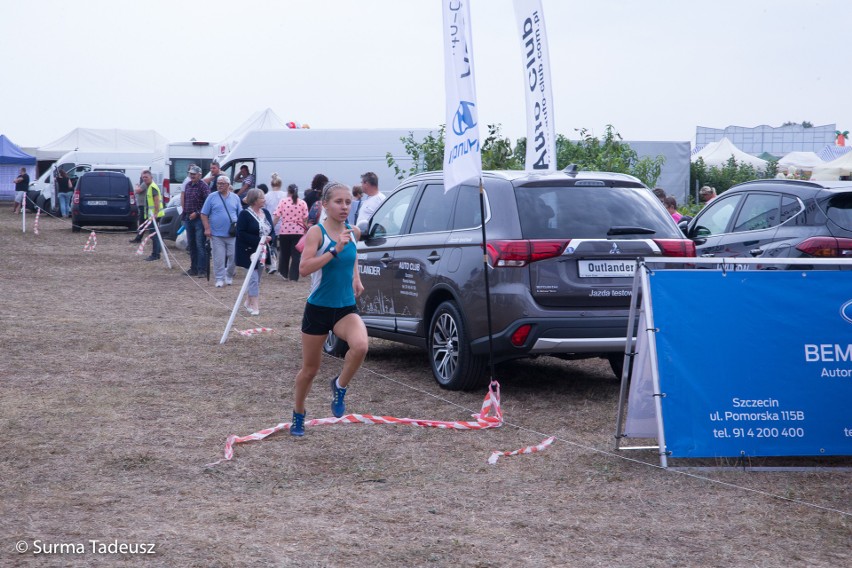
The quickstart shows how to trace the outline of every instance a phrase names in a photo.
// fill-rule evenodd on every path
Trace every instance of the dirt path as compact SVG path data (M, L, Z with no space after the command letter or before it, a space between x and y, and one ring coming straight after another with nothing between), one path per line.
M4 441L0 462L0 566L112 565L122 560L152 566L639 566L850 566L851 517L773 498L760 491L844 511L852 511L851 472L703 472L703 476L755 490L750 492L611 456L618 385L602 360L569 363L545 359L502 366L498 370L507 425L495 431L460 432L400 426L317 426L299 441L285 434L237 447L234 461L209 468L203 465L220 458L228 434L245 435L290 417L292 379L299 366L298 328L308 283L287 283L277 276L263 278L259 318L238 318L236 328L275 327L275 335L233 336L223 347L218 344L238 287L217 288L136 256L126 234L100 233L95 253L83 253L87 233L72 234L64 220L40 219L41 235L21 234L19 221L5 207L0 212L0 277L3 369L0 387L0 429ZM485 394L444 392L432 380L423 351L373 339L365 368L354 380L347 402L353 412L446 420L467 420ZM503 459L494 467L485 462L493 449L509 450L540 442L546 433L561 439L543 454ZM154 544L155 555L97 553L90 541ZM307 403L310 417L329 416L324 382L319 380ZM341 363L325 358L322 376L333 376ZM630 455L655 465L653 454ZM170 248L185 267L189 256ZM29 549L21 555L14 550L19 540Z

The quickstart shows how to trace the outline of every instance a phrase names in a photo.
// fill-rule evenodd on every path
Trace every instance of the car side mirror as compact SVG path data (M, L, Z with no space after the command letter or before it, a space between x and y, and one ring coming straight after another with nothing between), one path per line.
M362 220L355 225L360 231L361 236L361 240L365 240L368 236L369 222L368 220Z
M684 236L688 236L688 221L686 220L682 220L678 222L678 228L680 229Z

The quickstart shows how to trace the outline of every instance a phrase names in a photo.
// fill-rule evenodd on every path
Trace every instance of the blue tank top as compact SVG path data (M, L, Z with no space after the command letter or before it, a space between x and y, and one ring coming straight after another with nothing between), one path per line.
M352 283L357 252L355 243L350 241L339 254L319 270L311 273L311 292L307 301L316 306L338 308L355 305L355 298ZM336 242L330 238L323 225L319 224L322 234L322 240L315 256L320 256L336 246ZM346 229L350 228L347 222Z

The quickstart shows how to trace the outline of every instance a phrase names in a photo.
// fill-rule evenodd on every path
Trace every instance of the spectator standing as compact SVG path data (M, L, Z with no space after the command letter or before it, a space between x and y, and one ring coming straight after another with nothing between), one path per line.
M322 357L322 346L330 331L349 345L340 374L330 381L332 415L340 418L345 412L344 398L350 381L361 365L367 353L368 343L366 328L357 311L355 300L364 290L358 271L356 244L360 232L357 228L351 229L345 223L351 204L351 190L343 184L332 182L325 187L322 195L323 207L329 215L321 224L308 230L303 256L300 263L300 275L311 275L311 291L305 307L302 324L302 366L296 377L294 392L294 407L290 433L294 436L304 436L305 406L306 397L319 370Z
M21 212L26 205L26 195L30 182L30 178L26 170L23 166L20 170L19 175L13 180L15 184L15 194L13 206L13 214Z
M157 184L153 182L152 175L150 170L143 170L142 175L142 182L145 187L145 191L147 210L149 218L158 220L164 215L164 211L162 199L162 193ZM161 245L160 240L157 236L156 229L153 222L149 228L152 238L152 252L150 256L146 257L145 261L154 261L159 260L161 253Z
M323 187L328 183L328 179L324 174L318 173L313 178L309 189L305 192L304 199L309 209L313 206L316 201L320 200Z
M667 196L666 191L659 187L655 187L652 191L657 198L665 205L665 199Z
M264 208L273 215L279 203L287 194L282 189L283 182L277 173L273 173L271 177L270 186L271 186L270 191L266 193L266 202ZM277 235L279 227L275 226Z
M323 189L328 182L328 178L323 174L316 174L311 183L310 195L307 191L305 199L309 209L307 222L306 224L308 228L317 224L320 220L322 212L322 202L321 198Z
M264 208L265 202L265 196L260 188L252 188L246 193L245 202L248 206L241 211L237 222L235 252L235 261L237 265L247 269L251 268L252 261L251 257L261 243L270 244L274 237L273 221L269 212ZM250 274L246 301L244 306L251 315L259 315L259 301L260 281L262 273L260 258ZM267 246L264 254L267 264L270 260L270 247Z
M61 217L71 217L70 211L71 209L71 200L73 193L73 188L71 180L67 174L61 167L56 170L55 183L56 191Z
M666 196L664 200L664 204L667 210L670 214L676 223L682 219L682 215L677 211L677 202L675 196Z
M708 204L711 201L717 197L715 189L709 186L702 186L699 191L699 199L702 204L702 208Z
M141 223L143 219L147 219L147 209L145 205L143 197L147 188L144 182L143 176L140 176L139 182L134 187L134 192L136 195L136 200L138 212L138 217ZM138 233L134 238L129 241L132 243L141 243L143 237L141 233Z
M207 277L207 264L204 225L201 218L201 210L210 192L210 187L201 179L202 171L200 167L193 165L189 169L189 175L190 181L184 185L184 189L181 195L182 217L191 259L190 269L187 273L191 276Z
M359 185L353 185L352 192L353 199L347 221L351 225L356 225L358 212L362 203L363 193L362 187Z
M235 236L230 233L231 224L236 222L242 209L240 199L231 190L230 179L223 174L218 176L216 191L209 194L201 210L201 215L205 236L211 239L211 244L215 281L215 286L219 288L233 283L233 278L235 274Z
M220 165L218 161L214 159L211 163L210 170L207 176L205 176L203 180L209 187L211 192L216 190L218 177L224 175L220 169Z
M273 220L276 224L279 246L279 261L278 272L285 280L298 281L301 254L295 247L299 240L305 232L308 212L307 202L298 198L298 187L294 184L289 184L287 191L287 197L280 201L273 215Z
M377 174L371 172L367 172L361 175L361 186L365 196L361 200L360 209L357 218L357 222L368 220L386 198L384 194L379 191Z

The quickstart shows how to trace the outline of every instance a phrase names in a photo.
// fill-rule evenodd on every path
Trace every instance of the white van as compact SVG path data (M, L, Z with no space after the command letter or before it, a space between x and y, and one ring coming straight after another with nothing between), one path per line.
M399 167L406 170L412 167L413 160L406 152L402 139L412 134L417 141L424 138L432 132L427 129L350 129L346 130L294 129L269 129L248 131L228 154L219 160L224 173L233 180L242 165L248 166L249 172L255 175L255 185L263 183L269 186L272 173L278 173L284 184L283 190L291 183L297 183L302 196L316 173L322 173L331 180L351 185L360 183L360 175L371 170L378 175L380 188L388 191L396 186L399 181L394 170L388 165L387 156L391 154ZM239 189L240 184L232 182L235 189Z
M182 184L186 177L189 165L194 164L199 166L205 172L209 171L210 165L216 154L215 146L208 142L192 141L168 143L156 152L151 164L151 168L153 180L163 191L166 203L173 198L177 198L182 190Z
M121 152L99 151L71 151L59 158L55 164L30 184L30 194L40 195L44 201L52 200L54 196L54 188L53 177L55 168L61 168L66 171L73 180L88 171L95 169L107 171L119 171L126 174L134 183L138 182L141 171L150 167L154 152Z
M66 163L61 165L54 165L34 182L31 183L28 193L28 209L35 211L35 206L48 210L55 209L59 204L53 200L55 190L53 178L55 169L60 166L65 170L72 182L72 186L76 187L77 180L85 173L91 171L111 171L125 174L134 184L139 183L142 173L148 166L117 164L76 164Z

